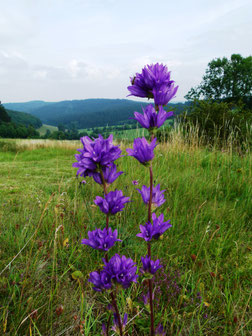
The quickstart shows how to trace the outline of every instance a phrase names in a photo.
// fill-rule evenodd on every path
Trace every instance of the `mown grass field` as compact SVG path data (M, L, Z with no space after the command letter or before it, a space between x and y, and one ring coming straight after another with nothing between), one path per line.
M102 194L102 189L87 177L85 186L75 177L76 171L72 166L78 142L37 142L28 140L1 146L0 161L0 335L18 336L29 335L57 336L64 335L101 335L102 322L107 321L111 313L107 308L109 297L93 291L87 280L90 272L101 267L102 254L80 243L82 238L87 237L87 232L97 227L104 228L105 217L93 203L95 197ZM167 335L249 335L251 330L251 317L249 313L251 294L251 241L252 195L251 154L239 156L233 152L212 150L185 144L179 140L157 147L153 166L155 184L160 183L165 192L166 203L156 210L157 214L163 212L166 220L171 219L172 227L164 235L163 239L153 245L153 255L160 257L165 268L157 274L155 281L155 322L164 324ZM135 234L139 232L139 224L144 224L147 219L147 211L131 180L139 180L139 186L149 183L147 170L132 158L125 156L118 160L119 169L125 172L109 189L120 188L132 200L124 211L111 218L110 225L118 230L122 243L117 243L110 252L110 256L117 253L132 257L140 267L140 257L146 254L146 244ZM127 335L149 335L148 306L144 306L141 296L147 290L139 277L139 283L124 291L118 290L118 303L121 314L128 312ZM75 270L82 271L82 279L73 279L72 275ZM125 155L125 145L122 146Z

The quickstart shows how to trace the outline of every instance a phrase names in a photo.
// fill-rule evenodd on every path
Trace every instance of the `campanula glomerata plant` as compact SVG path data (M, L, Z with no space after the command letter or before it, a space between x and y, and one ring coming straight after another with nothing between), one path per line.
M122 241L118 237L118 231L109 227L109 217L115 215L122 210L129 201L129 197L125 197L121 190L117 190L108 192L108 188L123 172L117 172L117 168L114 162L121 156L121 149L113 144L113 135L111 135L105 140L100 134L97 139L91 139L87 136L80 138L84 148L78 149L79 153L75 155L77 161L72 166L78 168L77 175L92 177L96 183L100 184L103 188L103 197L97 196L94 202L106 216L104 223L105 228L96 228L92 231L88 231L88 239L82 239L81 243L89 246L104 253L102 260L105 266L100 270L91 272L88 281L93 284L93 289L98 292L107 291L109 292L112 304L115 312L114 317L114 322L112 329L122 336L127 322L127 313L122 320L118 308L116 298L116 286L120 285L123 288L128 288L132 282L136 282L138 275L136 274L137 268L132 259L116 254L109 259L109 251L117 242ZM110 327L109 324L102 326L102 334L108 335Z
M152 161L154 158L154 150L157 145L155 134L158 128L162 126L167 119L173 115L173 113L164 111L164 107L176 94L178 87L174 85L174 81L170 79L170 73L164 64L156 64L148 65L143 68L141 73L137 73L131 80L131 84L128 88L130 95L143 98L154 99L154 106L150 103L143 111L143 115L135 111L133 119L138 121L140 125L148 130L150 135L150 144L144 137L135 139L133 145L133 149L127 149L128 154L138 160L141 164L149 169L149 187L143 185L141 189L137 189L141 195L144 203L148 205L148 213L146 225L140 225L140 232L137 236L144 239L147 243L147 255L141 258L142 264L141 273L149 273L148 282L148 292L150 308L150 335L165 335L163 327L160 323L155 330L154 309L153 301L154 297L153 288L153 276L162 266L159 259L153 261L151 247L152 243L160 238L164 234L167 229L171 227L170 220L165 221L163 213L158 216L152 211L165 203L164 194L164 190L160 191L160 185L153 186L153 176Z
M94 202L107 217L103 228L96 228L88 233L88 238L82 239L81 243L103 252L103 265L102 269L91 272L88 281L92 284L95 291L101 292L105 291L109 292L114 311L113 325L111 329L121 336L125 334L128 317L126 313L122 319L118 309L116 298L116 287L120 285L124 289L130 287L133 282L137 282L137 266L133 260L123 255L115 254L109 258L110 249L117 243L121 241L118 237L118 231L109 227L109 218L122 211L127 203L130 202L129 197L124 196L122 190L116 190L108 192L108 188L123 172L117 170L115 162L121 155L121 149L113 144L113 134L105 140L100 134L97 139L91 139L87 136L81 138L83 148L79 149L79 154L75 155L77 161L72 166L78 168L77 175L93 177L94 181L103 187L103 196L96 196ZM153 241L157 241L171 226L170 220L165 221L164 214L157 215L154 211L165 202L164 191L160 189L160 184L153 186L153 176L152 161L155 155L154 151L157 144L155 133L174 112L165 112L164 106L176 95L178 87L175 87L166 66L158 63L154 65L148 65L130 81L132 85L128 87L131 95L150 99L154 98L154 106L150 104L143 110L143 115L135 111L133 119L139 122L142 127L148 129L150 136L150 143L145 137L134 139L133 147L126 150L129 156L133 157L149 170L150 181L149 186L143 185L141 189L137 189L147 207L148 214L146 223L140 225L140 232L136 235L147 242L147 255L141 257L142 266L139 273L146 275L148 282L148 296L150 307L150 335L166 335L163 326L159 323L155 329L154 306L153 277L162 266L159 259L153 259L151 248ZM101 334L108 336L110 328L109 324L103 324ZM132 185L138 185L138 181L134 180Z

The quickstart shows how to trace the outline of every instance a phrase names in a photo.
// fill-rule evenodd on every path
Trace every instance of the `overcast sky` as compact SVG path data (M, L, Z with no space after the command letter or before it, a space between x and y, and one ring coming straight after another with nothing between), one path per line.
M172 72L172 79L180 86L175 101L183 101L185 95L191 87L199 84L209 61L217 57L229 56L233 53L240 53L243 57L251 55L252 35L252 0L178 0L174 1L164 0L6 0L0 0L0 99L3 103L36 100L54 101L93 98L126 98L128 93L129 77L140 71L145 64L160 62L165 63Z

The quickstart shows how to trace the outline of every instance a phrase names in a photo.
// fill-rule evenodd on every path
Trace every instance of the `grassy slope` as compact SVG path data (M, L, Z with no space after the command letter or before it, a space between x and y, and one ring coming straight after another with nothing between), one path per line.
M0 335L6 329L6 335L57 335L61 332L66 335L79 335L81 324L85 335L100 335L101 323L107 316L106 301L102 295L93 292L87 280L89 272L99 267L102 254L80 244L81 237L86 237L88 230L104 226L104 217L94 205L92 200L101 193L100 187L87 177L87 185L80 185L75 177L76 170L71 167L75 151L69 148L48 147L14 153L8 151L0 153L0 217L1 249L0 270L5 267L18 254L16 258L0 277ZM179 292L173 279L169 281L169 288L162 286L162 296L156 314L156 322L163 316L168 335L249 335L249 317L247 307L249 296L249 283L248 270L251 266L249 234L251 213L251 159L249 155L243 157L202 149L188 148L178 143L158 147L154 164L155 183L161 183L167 201L157 212L164 212L166 219L171 219L173 226L164 236L162 241L153 245L153 254L163 258L166 274L173 274L179 287ZM131 181L137 179L141 185L148 183L147 170L132 158L124 157L119 160L119 168L126 172L114 183L113 188L120 188L133 200L124 211L111 220L112 227L117 228L123 241L117 244L110 253L116 252L130 256L139 263L140 256L146 253L145 243L134 235L138 232L138 225L146 221L146 210ZM134 286L123 294L119 294L119 306L123 312L127 311L132 319L143 305L139 300L139 287ZM130 323L129 335L148 335L145 309L140 317ZM84 277L79 284L70 276L74 270L82 270ZM126 304L126 297L133 299L133 307ZM196 297L199 291L202 301ZM60 314L61 304L64 308Z
M45 135L47 130L50 130L50 132L57 131L58 129L58 127L44 124L38 129L38 133L39 132L41 136Z

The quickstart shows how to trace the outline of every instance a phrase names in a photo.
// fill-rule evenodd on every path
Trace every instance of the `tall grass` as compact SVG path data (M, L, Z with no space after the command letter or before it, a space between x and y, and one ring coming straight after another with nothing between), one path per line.
M75 170L71 167L76 150L80 145L79 141L18 140L5 142L16 146L14 150L0 151L0 232L1 236L0 251L0 335L54 335L101 335L101 323L107 319L106 298L92 291L87 281L89 272L99 267L100 253L80 244L81 238L87 237L87 231L96 227L103 227L103 216L95 209L93 199L103 191L90 180L84 186L75 176ZM169 142L158 145L154 167L158 178L154 183L164 185L166 202L160 209L171 222L173 226L162 242L154 246L154 252L160 256L165 266L159 283L156 283L156 322L163 321L168 335L249 335L251 319L248 311L251 297L250 279L251 261L251 221L252 215L251 196L252 192L251 155L249 151L240 155L229 145L221 150L202 146L203 142L197 135L197 129L192 129L188 139L178 126L171 134ZM147 174L132 158L124 157L119 160L119 168L125 172L115 185L134 201L128 205L125 211L111 220L113 227L118 229L120 237L124 237L123 243L117 245L118 253L129 256L138 262L145 251L135 235L139 230L138 226L145 222L146 210L131 180L138 180L141 185L147 182ZM119 292L120 311L129 313L128 335L148 335L148 326L142 317L148 308L142 303L140 286L135 285L124 294ZM74 279L72 273L77 270L81 272L80 279ZM124 152L126 138L121 144Z

